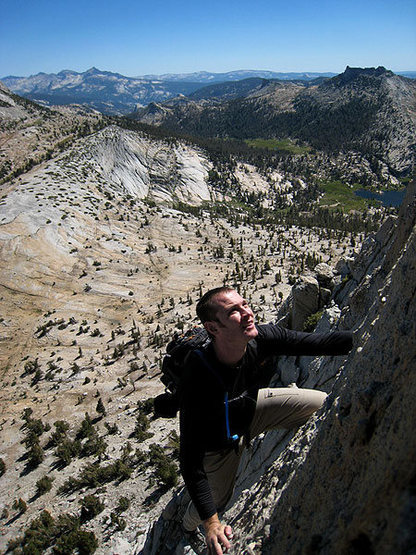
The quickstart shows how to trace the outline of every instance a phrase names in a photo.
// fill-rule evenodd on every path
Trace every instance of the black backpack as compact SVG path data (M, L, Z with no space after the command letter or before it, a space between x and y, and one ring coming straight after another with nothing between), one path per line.
M182 334L176 334L166 347L166 353L162 361L161 380L165 387L165 392L154 399L154 411L156 417L171 418L176 417L180 404L180 398L182 383L182 375L184 364L189 353L197 349L204 349L211 341L205 328L201 327L195 327Z

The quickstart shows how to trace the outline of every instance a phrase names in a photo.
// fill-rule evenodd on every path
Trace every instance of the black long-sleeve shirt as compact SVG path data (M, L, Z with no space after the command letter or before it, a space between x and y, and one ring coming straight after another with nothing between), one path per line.
M227 435L224 396L226 389L229 397L229 425L231 434L242 435L248 431L255 411L255 402L258 390L268 385L271 376L265 363L271 356L288 355L336 355L347 354L352 346L352 332L314 333L306 333L289 330L273 324L257 326L258 336L247 344L246 352L238 365L234 367L224 365L217 359L212 344L203 351L203 361L198 353L190 353L184 371L182 398L180 414L180 466L186 486L202 520L205 520L217 512L203 466L203 458L206 453L230 447L230 442ZM245 392L246 398L235 399Z

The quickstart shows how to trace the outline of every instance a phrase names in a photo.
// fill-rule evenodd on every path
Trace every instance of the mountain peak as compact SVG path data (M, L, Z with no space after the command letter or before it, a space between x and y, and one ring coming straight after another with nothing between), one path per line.
M67 69L63 69L65 70L61 70L57 75L57 76L61 76L76 75L77 73L77 72Z
M363 68L347 66L344 72L338 76L333 79L339 78L344 84L356 78L361 76L372 77L390 76L394 75L392 71L388 70L383 66Z
M97 74L102 73L101 71L94 66L89 69L85 71L85 74Z

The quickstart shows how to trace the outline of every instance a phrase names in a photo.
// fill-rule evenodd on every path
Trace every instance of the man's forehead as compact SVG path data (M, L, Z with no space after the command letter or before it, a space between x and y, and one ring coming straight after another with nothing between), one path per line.
M245 300L236 292L238 291L225 291L227 292L222 292L217 294L214 298L214 303L218 306L224 306L233 305L241 302Z

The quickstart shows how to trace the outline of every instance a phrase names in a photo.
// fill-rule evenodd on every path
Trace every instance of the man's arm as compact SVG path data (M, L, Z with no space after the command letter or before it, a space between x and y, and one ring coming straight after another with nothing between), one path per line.
M181 402L180 417L180 450L179 455L180 469L189 493L202 520L209 518L217 512L203 464L203 460L206 449L206 443L211 430L210 419L212 415L211 389L200 378L204 369L200 367L200 361L192 357L188 359Z
M259 326L259 339L265 341L266 348L271 351L270 354L304 356L316 356L323 355L332 356L348 354L353 345L353 336L351 331L341 331L326 333L310 333L291 330L270 323L269 325Z
M206 474L203 465L203 460L205 453L203 442L204 431L198 425L198 413L190 413L182 407L180 418L180 450L179 455L180 469L190 496L202 520L207 519L216 513L216 508Z

